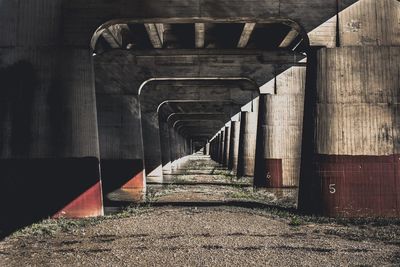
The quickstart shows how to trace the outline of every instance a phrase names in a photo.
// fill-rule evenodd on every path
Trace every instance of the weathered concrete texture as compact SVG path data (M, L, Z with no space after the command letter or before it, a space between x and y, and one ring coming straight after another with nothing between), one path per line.
M341 12L339 17L340 43L341 46L358 46L391 45L393 46L400 45L400 2L395 0L361 0L345 10Z
M283 71L292 66L296 66L305 56L302 54L290 51L274 51L270 52L253 50L251 51L243 50L182 50L130 51L114 50L95 57L96 85L96 91L101 93L110 94L139 94L139 90L145 82L156 77L181 78L191 79L202 78L220 78L229 79L233 77L245 77L258 86L261 86L273 78L276 72Z
M163 173L170 173L172 169L171 168L171 149L170 138L169 133L170 135L169 127L168 123L163 120L159 117L160 134L161 154L162 163Z
M99 168L99 151L93 71L91 54L88 50L61 45L62 36L61 1L4 1L0 3L1 17L0 30L2 37L0 41L0 83L2 87L0 91L0 169L1 177L0 186L3 190L0 200L2 215L1 228L4 224L9 228L17 227L41 218L53 215L71 217L97 216L103 214Z
M343 10L339 14L339 24L338 26L336 16L334 16L308 33L311 46L322 46L334 48L338 40L341 46L346 46L385 45L393 45L395 46L400 44L400 24L398 23L400 14L400 3L395 0L360 0L349 7Z
M145 189L144 170L143 166L142 143L142 139L135 136L141 137L140 128L136 127L140 122L140 118L137 106L138 104L137 97L133 96L117 96L97 94L98 119L100 143L101 167L104 190L104 196L116 189L128 187L134 189L138 189L131 198L138 199L137 193Z
M236 174L237 170L238 159L239 147L240 124L240 121L231 121L231 125L230 144L230 151L229 156L228 169L233 171L234 174Z
M225 135L224 149L223 160L223 166L227 167L228 165L230 150L230 136L231 126L229 122L229 126L225 126L225 131L224 129Z
M307 193L320 197L320 200L315 202L323 213L330 216L399 216L399 208L400 201L399 190L400 178L398 174L399 154L398 126L399 116L398 112L400 57L400 49L396 47L378 47L354 47L331 49L322 49L318 54L317 99L316 111L314 172L315 178L308 180L309 188L320 188L320 191ZM314 181L321 185L313 185Z
M249 176L253 177L255 168L255 161L257 129L258 119L259 97L252 101L253 110L250 112L242 112L241 115L239 146L239 148L237 174L238 177L245 176Z
M100 176L98 168L99 160L99 152L93 72L89 51L79 49L50 47L26 47L1 49L0 81L2 88L0 95L0 129L1 187L4 191L0 200L6 225L14 227L44 217L51 216L61 211L63 216L70 217L101 215L102 211ZM16 194L21 196L10 206L9 199L15 199ZM34 214L26 215L25 210L36 210Z
M218 161L222 166L224 159L224 155L225 139L225 126L222 130L221 128L220 135L219 143L220 141L219 148L219 154Z
M301 146L302 142L303 117L306 67L293 67L276 77L276 81L272 81L276 95L265 95L260 98L260 105L259 124L257 155L261 159L257 159L256 170L255 184L259 186L276 187L294 187L298 186L300 174Z

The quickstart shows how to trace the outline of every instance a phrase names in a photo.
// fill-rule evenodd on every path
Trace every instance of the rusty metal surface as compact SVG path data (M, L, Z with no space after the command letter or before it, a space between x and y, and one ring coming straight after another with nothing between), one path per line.
M400 198L399 194L400 190L400 174L399 169L400 155L382 156L357 156L335 155L320 155L315 157L315 164L316 178L321 181L321 186L320 190L321 198L321 209L324 215L331 216L356 217L378 216L387 217L395 217L400 215Z

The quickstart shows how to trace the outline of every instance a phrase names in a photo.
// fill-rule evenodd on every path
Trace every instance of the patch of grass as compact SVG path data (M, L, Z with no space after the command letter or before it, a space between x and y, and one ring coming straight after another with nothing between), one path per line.
M125 218L133 216L137 216L145 213L151 210L149 205L136 205L134 206L129 206L120 212L115 214L106 216L89 218L81 219L69 219L65 218L53 219L47 219L24 228L14 233L13 236L18 237L26 237L33 236L38 237L42 236L44 237L53 236L59 233L76 233L83 230L86 227L90 226L94 226L106 220L115 219Z
M293 216L290 221L289 224L291 226L295 227L303 225L305 223L297 216Z
M57 219L47 219L22 229L13 234L18 237L24 236L52 236L58 233L62 232L66 232L71 233L84 227L90 225L95 225L101 221L101 217L97 218L79 219L67 219L63 218Z

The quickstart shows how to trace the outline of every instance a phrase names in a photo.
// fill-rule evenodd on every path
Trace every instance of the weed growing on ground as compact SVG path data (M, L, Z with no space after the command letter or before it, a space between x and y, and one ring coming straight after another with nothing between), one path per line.
M297 216L293 216L290 221L289 224L291 226L295 226L293 227L299 226L305 223L298 217Z
M62 232L74 232L79 229L89 225L95 225L103 219L100 216L99 218L77 219L67 219L63 218L55 219L47 219L20 230L13 234L18 237L24 236L52 236L57 233Z
M129 206L124 209L120 212L115 214L99 217L80 219L69 219L65 218L51 219L46 219L40 222L33 224L18 231L13 234L14 237L41 236L53 236L58 233L64 232L65 233L76 233L81 230L85 227L90 226L94 226L106 220L115 219L127 218L133 216L137 216L145 213L150 211L150 204L142 205Z

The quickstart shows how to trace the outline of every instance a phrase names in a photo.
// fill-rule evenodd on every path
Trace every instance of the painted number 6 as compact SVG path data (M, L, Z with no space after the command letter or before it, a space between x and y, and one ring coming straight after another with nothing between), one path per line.
M335 184L330 184L329 186L329 190L330 194L335 194L336 192Z

